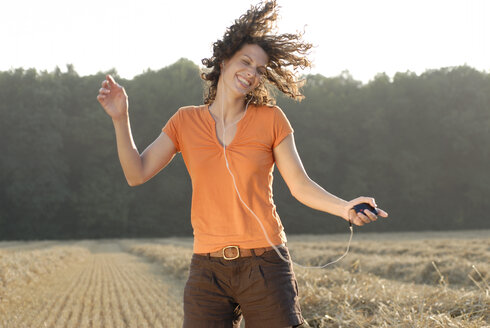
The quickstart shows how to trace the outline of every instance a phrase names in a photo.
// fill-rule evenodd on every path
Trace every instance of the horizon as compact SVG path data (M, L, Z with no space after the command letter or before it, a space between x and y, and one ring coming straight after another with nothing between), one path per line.
M38 69L34 67L14 67L7 70L0 71L1 72L12 72L18 69L26 71L33 69L38 73L47 73L49 74L55 72L57 68L63 73L68 72L68 67L72 66L74 71L76 72L79 77L87 77L102 74L111 74L121 80L131 81L137 77L145 74L148 72L158 72L174 65L183 60L189 61L200 69L204 67L197 64L188 58L183 57L178 59L174 62L160 68L148 68L140 73L136 74L130 78L126 78L121 76L115 67L106 70L88 74L80 74L74 64L68 63L64 65L65 67L56 66L52 69ZM359 82L363 85L366 85L372 82L377 76L385 74L389 78L389 82L393 82L394 76L397 74L413 74L418 77L429 72L447 69L449 70L461 67L467 67L484 74L490 74L490 70L481 70L466 64L440 67L434 68L429 68L421 72L416 72L408 70L403 72L399 71L390 76L384 72L375 73L368 81L362 81L356 78L349 70L345 70L334 76L326 76L321 73L316 72L312 72L302 75L303 77L319 75L328 79L337 78L348 75L355 81Z
M186 58L200 67L200 60L211 55L211 43L221 38L226 28L237 18L258 1L241 1L229 6L225 0L214 0L203 3L195 0L165 3L155 1L109 0L103 3L91 0L81 3L66 3L60 0L51 0L41 3L31 0L22 0L4 5L5 11L22 15L7 15L0 23L0 36L5 42L0 71L6 71L17 68L34 68L39 71L51 71L72 64L81 77L115 69L122 78L131 79L149 69L156 71L175 63L179 58ZM358 0L319 3L312 0L304 0L300 6L293 0L279 0L279 34L305 30L304 39L316 45L310 56L314 66L301 74L320 74L326 77L335 77L347 70L355 80L367 83L377 75L384 73L392 78L396 72L412 72L419 75L427 70L466 65L487 73L490 69L490 4L484 0L466 1L461 0L405 1L374 0L368 3Z

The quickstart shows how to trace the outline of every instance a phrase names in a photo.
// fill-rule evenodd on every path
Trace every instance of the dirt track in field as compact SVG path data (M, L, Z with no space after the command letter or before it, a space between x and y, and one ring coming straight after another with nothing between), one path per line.
M117 242L95 242L85 242L84 246L91 252L83 261L55 271L27 284L20 284L9 286L8 293L0 296L0 327L108 327L181 327L183 282L161 274L159 266L124 251Z

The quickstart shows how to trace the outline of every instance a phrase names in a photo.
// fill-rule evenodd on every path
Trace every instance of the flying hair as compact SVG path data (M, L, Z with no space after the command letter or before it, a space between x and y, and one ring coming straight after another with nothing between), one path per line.
M251 7L246 13L235 20L234 24L227 28L223 38L213 43L213 53L211 57L202 59L202 63L205 67L200 77L206 82L204 97L204 104L212 104L216 97L218 82L222 69L220 65L223 61L230 58L246 44L255 44L261 47L268 56L269 61L266 66L266 72L257 87L245 97L246 104L250 101L255 105L272 105L276 103L272 92L274 87L290 98L300 101L305 97L299 89L304 85L305 80L297 76L297 69L311 67L311 62L307 57L313 45L302 40L304 33L295 33L277 34L278 7L276 0L271 0Z

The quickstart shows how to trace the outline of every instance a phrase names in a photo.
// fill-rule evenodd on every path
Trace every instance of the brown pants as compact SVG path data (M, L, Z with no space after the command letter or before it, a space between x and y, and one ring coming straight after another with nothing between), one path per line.
M278 328L301 325L303 321L299 304L297 283L291 264L282 260L272 249L258 256L244 257L233 260L229 260L194 254L191 263L189 277L184 290L184 328L238 328L243 316L248 328ZM285 258L290 259L288 250L285 246L278 249Z

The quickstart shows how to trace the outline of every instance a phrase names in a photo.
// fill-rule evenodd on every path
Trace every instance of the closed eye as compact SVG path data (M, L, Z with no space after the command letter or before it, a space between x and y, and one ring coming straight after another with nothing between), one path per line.
M266 69L262 66L261 66L256 69L258 75L263 76L266 74ZM241 60L244 65L250 66L251 64L251 60L246 57Z

